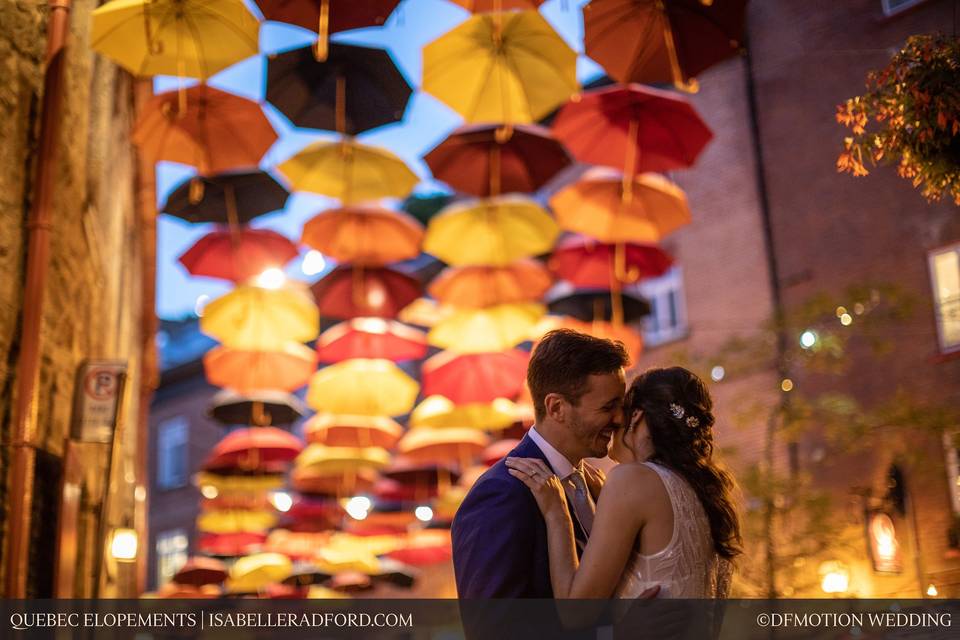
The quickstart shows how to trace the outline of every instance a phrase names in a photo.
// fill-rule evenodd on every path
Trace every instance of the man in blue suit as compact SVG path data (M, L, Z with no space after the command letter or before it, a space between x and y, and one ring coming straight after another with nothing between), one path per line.
M622 406L625 389L624 369L630 361L622 344L567 330L550 331L533 350L526 377L534 404L536 423L509 456L543 459L562 481L573 518L578 554L582 553L592 524L596 497L603 475L582 461L586 457L605 457L615 431L622 427ZM502 459L481 475L460 506L452 525L453 557L458 594L461 599L498 598L553 598L549 566L546 526L532 494L523 483L509 474Z

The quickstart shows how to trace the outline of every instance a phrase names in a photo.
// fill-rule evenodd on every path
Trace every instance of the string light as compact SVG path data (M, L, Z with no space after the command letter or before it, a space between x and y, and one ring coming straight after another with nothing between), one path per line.
M818 339L817 333L815 331L808 329L803 332L800 337L800 343L801 347L805 349L809 349L813 347L816 343Z
M316 250L311 250L306 253L302 262L301 268L304 274L308 276L312 276L322 272L326 269L327 264L325 256Z
M790 392L794 388L794 384L792 380L788 378L782 380L780 387L783 392Z
M849 326L853 321L853 317L848 313L843 313L839 318L842 325L845 326Z
M715 382L719 382L724 379L725 375L725 370L723 366L718 365L711 368L711 379Z
M278 289L282 287L286 280L286 277L282 270L278 268L268 268L257 277L256 282L258 286L269 289Z
M423 522L428 522L432 519L434 514L432 509L428 506L423 505L417 507L414 513L417 519Z

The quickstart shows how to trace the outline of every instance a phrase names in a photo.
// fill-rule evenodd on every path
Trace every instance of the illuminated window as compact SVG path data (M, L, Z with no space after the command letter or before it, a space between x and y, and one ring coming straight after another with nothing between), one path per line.
M661 277L644 281L638 285L639 292L651 304L651 313L643 320L644 340L647 345L653 346L682 338L687 335L686 311L683 290L682 269L676 265Z
M161 422L158 429L157 458L157 485L159 489L172 489L182 487L187 484L188 420L182 416L177 417Z
M188 558L188 538L184 529L175 529L162 532L157 536L155 547L157 560L156 568L157 586L160 586L170 581L176 573L186 562Z
M929 260L939 339L941 351L948 352L960 350L960 244L930 252Z
M881 0L881 3L884 15L891 16L898 14L912 7L920 4L926 0Z
M955 515L960 516L960 431L954 430L949 430L943 433L943 441L946 457L946 462L947 478L951 499L952 508Z

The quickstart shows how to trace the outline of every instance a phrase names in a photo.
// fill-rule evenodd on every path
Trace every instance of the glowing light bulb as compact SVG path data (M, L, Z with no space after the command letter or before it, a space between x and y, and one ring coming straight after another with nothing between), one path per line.
M286 281L286 277L282 270L278 268L268 268L256 278L257 285L263 288L272 289L279 289Z
M718 382L724 379L725 375L725 371L724 367L718 365L711 368L711 378L714 382Z
M781 383L781 390L784 392L790 392L794 388L794 384L792 380L788 378L784 378Z
M348 515L355 520L363 520L368 516L372 503L369 498L362 496L358 496L348 500L344 508Z
M424 522L428 522L432 519L434 514L432 509L428 506L423 505L416 508L414 514L418 520Z
M283 512L289 511L293 503L292 497L286 492L279 491L271 494L270 497L270 501L278 511Z
M325 256L316 250L311 250L306 253L302 262L301 269L305 275L310 276L320 273L325 270L327 263Z
M816 332L812 330L806 330L801 334L800 339L800 344L802 348L806 349L810 349L816 344L818 337Z
M111 543L111 554L116 560L128 562L136 560L138 544L137 535L135 530L128 528L117 528L114 531Z

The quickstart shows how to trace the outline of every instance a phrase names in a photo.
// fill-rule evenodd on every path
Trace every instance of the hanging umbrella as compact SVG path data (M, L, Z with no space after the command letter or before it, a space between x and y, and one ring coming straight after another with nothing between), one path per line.
M431 282L428 288L430 295L440 302L462 309L480 308L501 304L538 301L547 291L553 283L551 275L541 262L533 259L522 259L502 267L478 266L452 267L447 268Z
M542 4L544 0L450 0L454 3L473 13L500 12L503 11L536 9Z
M137 76L171 75L205 79L233 64L258 53L259 23L242 0L114 0L97 7L92 14L91 47Z
M549 252L559 233L558 227L552 217L532 199L518 196L502 196L495 198L453 204L430 221L422 249L449 264L459 266L479 265L505 266L517 260Z
M403 200L400 208L424 225L455 199L453 195L446 193L429 193L427 194L412 194Z
M560 291L559 294L548 299L548 306L552 314L572 317L584 322L603 321L611 321L612 309L610 291L586 290L575 290L571 289ZM641 298L626 294L621 294L623 309L623 316L622 321L629 324L639 321L650 312L650 305Z
M199 537L197 544L197 552L219 557L233 557L255 552L263 543L267 537L265 533L255 532L238 532L240 533L222 534L202 533Z
M310 469L320 473L327 474L355 472L360 469L380 469L390 465L390 455L387 450L377 447L332 447L314 443L307 446L297 458L295 464L297 469Z
M579 236L569 236L556 247L549 261L549 267L558 277L579 288L608 288L614 278L630 283L644 279L662 276L672 265L673 259L655 244L628 244L622 245L623 256L622 273L618 273L615 257L619 248L615 245L598 243L590 238Z
M459 128L424 157L435 178L460 191L482 197L493 196L513 192L524 193L536 191L571 163L571 158L562 145L553 138L549 130L538 126L516 125L509 139L503 140L497 135L498 125L473 125Z
M276 351L264 351L233 349L222 346L214 347L203 356L204 369L207 381L214 386L230 388L242 394L264 389L270 389L290 392L306 385L317 367L317 354L306 346L295 342L288 342Z
M212 558L195 556L188 559L186 563L173 575L173 581L181 585L189 585L197 587L205 585L222 583L227 575L227 569L223 562Z
M417 463L404 458L397 458L390 467L381 471L381 477L411 487L422 487L427 488L432 487L435 493L439 485L449 485L458 481L460 474L454 467L443 464L431 464Z
M452 544L449 530L437 529L421 529L410 533L406 536L403 548L388 553L386 557L414 566L424 566L449 561L452 556Z
M215 230L204 236L179 257L179 261L191 275L218 278L241 283L256 277L271 268L282 269L285 264L298 256L299 252L296 245L284 236L272 230L240 227L226 230Z
M463 468L489 444L489 437L483 432L470 428L426 429L414 428L406 433L397 446L397 451L414 462L433 463L456 462Z
M397 416L407 414L414 405L419 389L419 384L391 361L382 359L351 359L321 369L312 378L307 395L307 403L316 410L339 414L378 416Z
M520 303L498 305L482 309L458 310L432 328L428 335L428 340L432 345L460 353L477 353L501 351L509 349L529 339L530 332L545 312L543 305L532 303Z
M201 513L197 518L196 523L198 531L210 533L266 532L277 524L277 517L274 511L260 510L236 510L209 511Z
M209 222L229 224L235 227L257 217L283 208L289 196L288 192L268 174L263 172L246 173L227 173L206 177L195 177L186 179L169 195L161 211L192 223Z
M517 406L511 401L505 398L498 398L488 403L470 403L456 406L451 400L442 396L429 396L416 407L410 417L410 427L416 429L422 428L429 429L470 428L478 430L497 431L507 428L517 420Z
M621 83L672 84L680 86L714 64L735 54L743 43L746 0L672 0L661 2L646 0L594 0L583 8L585 53Z
M624 325L618 326L610 322L600 321L585 322L569 316L559 316L547 315L538 326L535 332L538 338L553 329L567 328L596 337L618 341L623 343L628 353L636 360L641 355L643 343L642 336L638 331L631 327Z
M260 553L238 558L233 564L230 569L227 585L228 590L234 592L257 591L272 583L281 582L292 573L293 565L289 558L283 554L275 553Z
M357 317L370 317L395 318L401 310L418 298L422 288L417 280L397 270L381 267L363 267L340 265L313 285L312 289L321 313L324 317L347 320Z
M172 599L212 599L222 597L222 591L220 587L212 584L197 586L180 584L174 580L160 586L158 590L153 594L145 594L140 597L149 598Z
M295 189L319 194L338 199L345 205L391 197L404 198L420 180L417 176L399 157L384 149L365 145L346 139L338 141L324 141L312 143L277 167Z
M354 0L256 0L266 20L288 23L318 32L318 40L315 50L316 60L325 60L328 53L328 39L330 34L353 29L383 25L400 0L365 0L361 3Z
M625 200L620 173L597 167L589 171L578 181L561 190L551 198L550 204L562 229L590 236L606 243L648 243L660 241L664 236L691 222L691 216L685 193L673 183L656 174L642 174L631 182L632 197Z
M362 46L331 43L327 60L318 63L314 47L306 47L277 54L268 58L266 98L296 126L333 131L341 134L354 135L387 124L401 120L411 94L412 90L386 50Z
M673 93L635 85L607 87L584 92L579 100L570 102L562 108L553 124L553 132L580 162L617 168L627 177L645 172L666 171L691 167L713 135L691 104Z
M401 310L397 317L402 322L409 324L427 328L434 326L439 323L442 319L447 318L455 312L455 308L450 305L441 305L431 298L421 297L415 300Z
M423 226L408 214L374 206L368 205L339 208L323 211L307 222L303 228L301 242L340 262L371 266L378 266L414 258L419 255L424 232Z
M319 330L319 314L316 305L306 291L292 285L277 289L271 289L249 285L243 285L206 305L200 320L200 330L231 348L247 350L274 350L282 348L291 341L306 342L315 338Z
M436 484L430 485L407 484L388 478L381 478L372 489L371 495L375 500L393 503L423 503L438 497ZM408 464L414 464L409 459Z
M403 427L394 420L381 416L357 416L320 413L308 420L304 427L305 437L308 442L331 446L366 447L370 446L391 449L403 434Z
M194 476L194 484L199 488L208 487L214 490L219 494L228 493L263 492L282 488L285 480L282 470L276 473L265 473L260 470L252 472L237 473L232 471L219 470L215 473L201 471Z
M539 120L577 92L576 54L537 11L474 15L444 35L425 46L423 52L423 89L460 114L470 123L504 123L508 125L529 123Z
M253 427L233 431L220 440L211 451L204 463L204 468L211 470L226 467L255 468L263 463L278 462L291 462L305 446L299 438L283 430L271 427Z
M338 472L327 472L320 468L309 467L305 468L295 467L290 474L290 483L292 488L298 492L315 495L332 496L338 496L353 495L368 492L372 489L377 479L376 469L368 468L359 468L348 473Z
M317 346L319 357L322 362L334 363L349 359L362 358L372 359L379 358L393 361L418 360L424 358L427 352L426 336L423 332L398 322L385 320L380 318L357 318L336 325L321 334Z
M487 466L491 466L511 453L516 446L520 444L520 440L508 438L496 441L483 450L481 457L483 464Z
M260 390L247 394L240 394L230 389L224 389L216 394L211 401L208 413L211 417L224 424L233 425L289 425L304 415L306 410L302 402L297 397L285 392L279 391Z
M498 398L515 398L522 390L530 354L519 349L502 352L466 354L442 352L425 361L422 367L423 396L441 395L457 404L482 403L490 402Z

